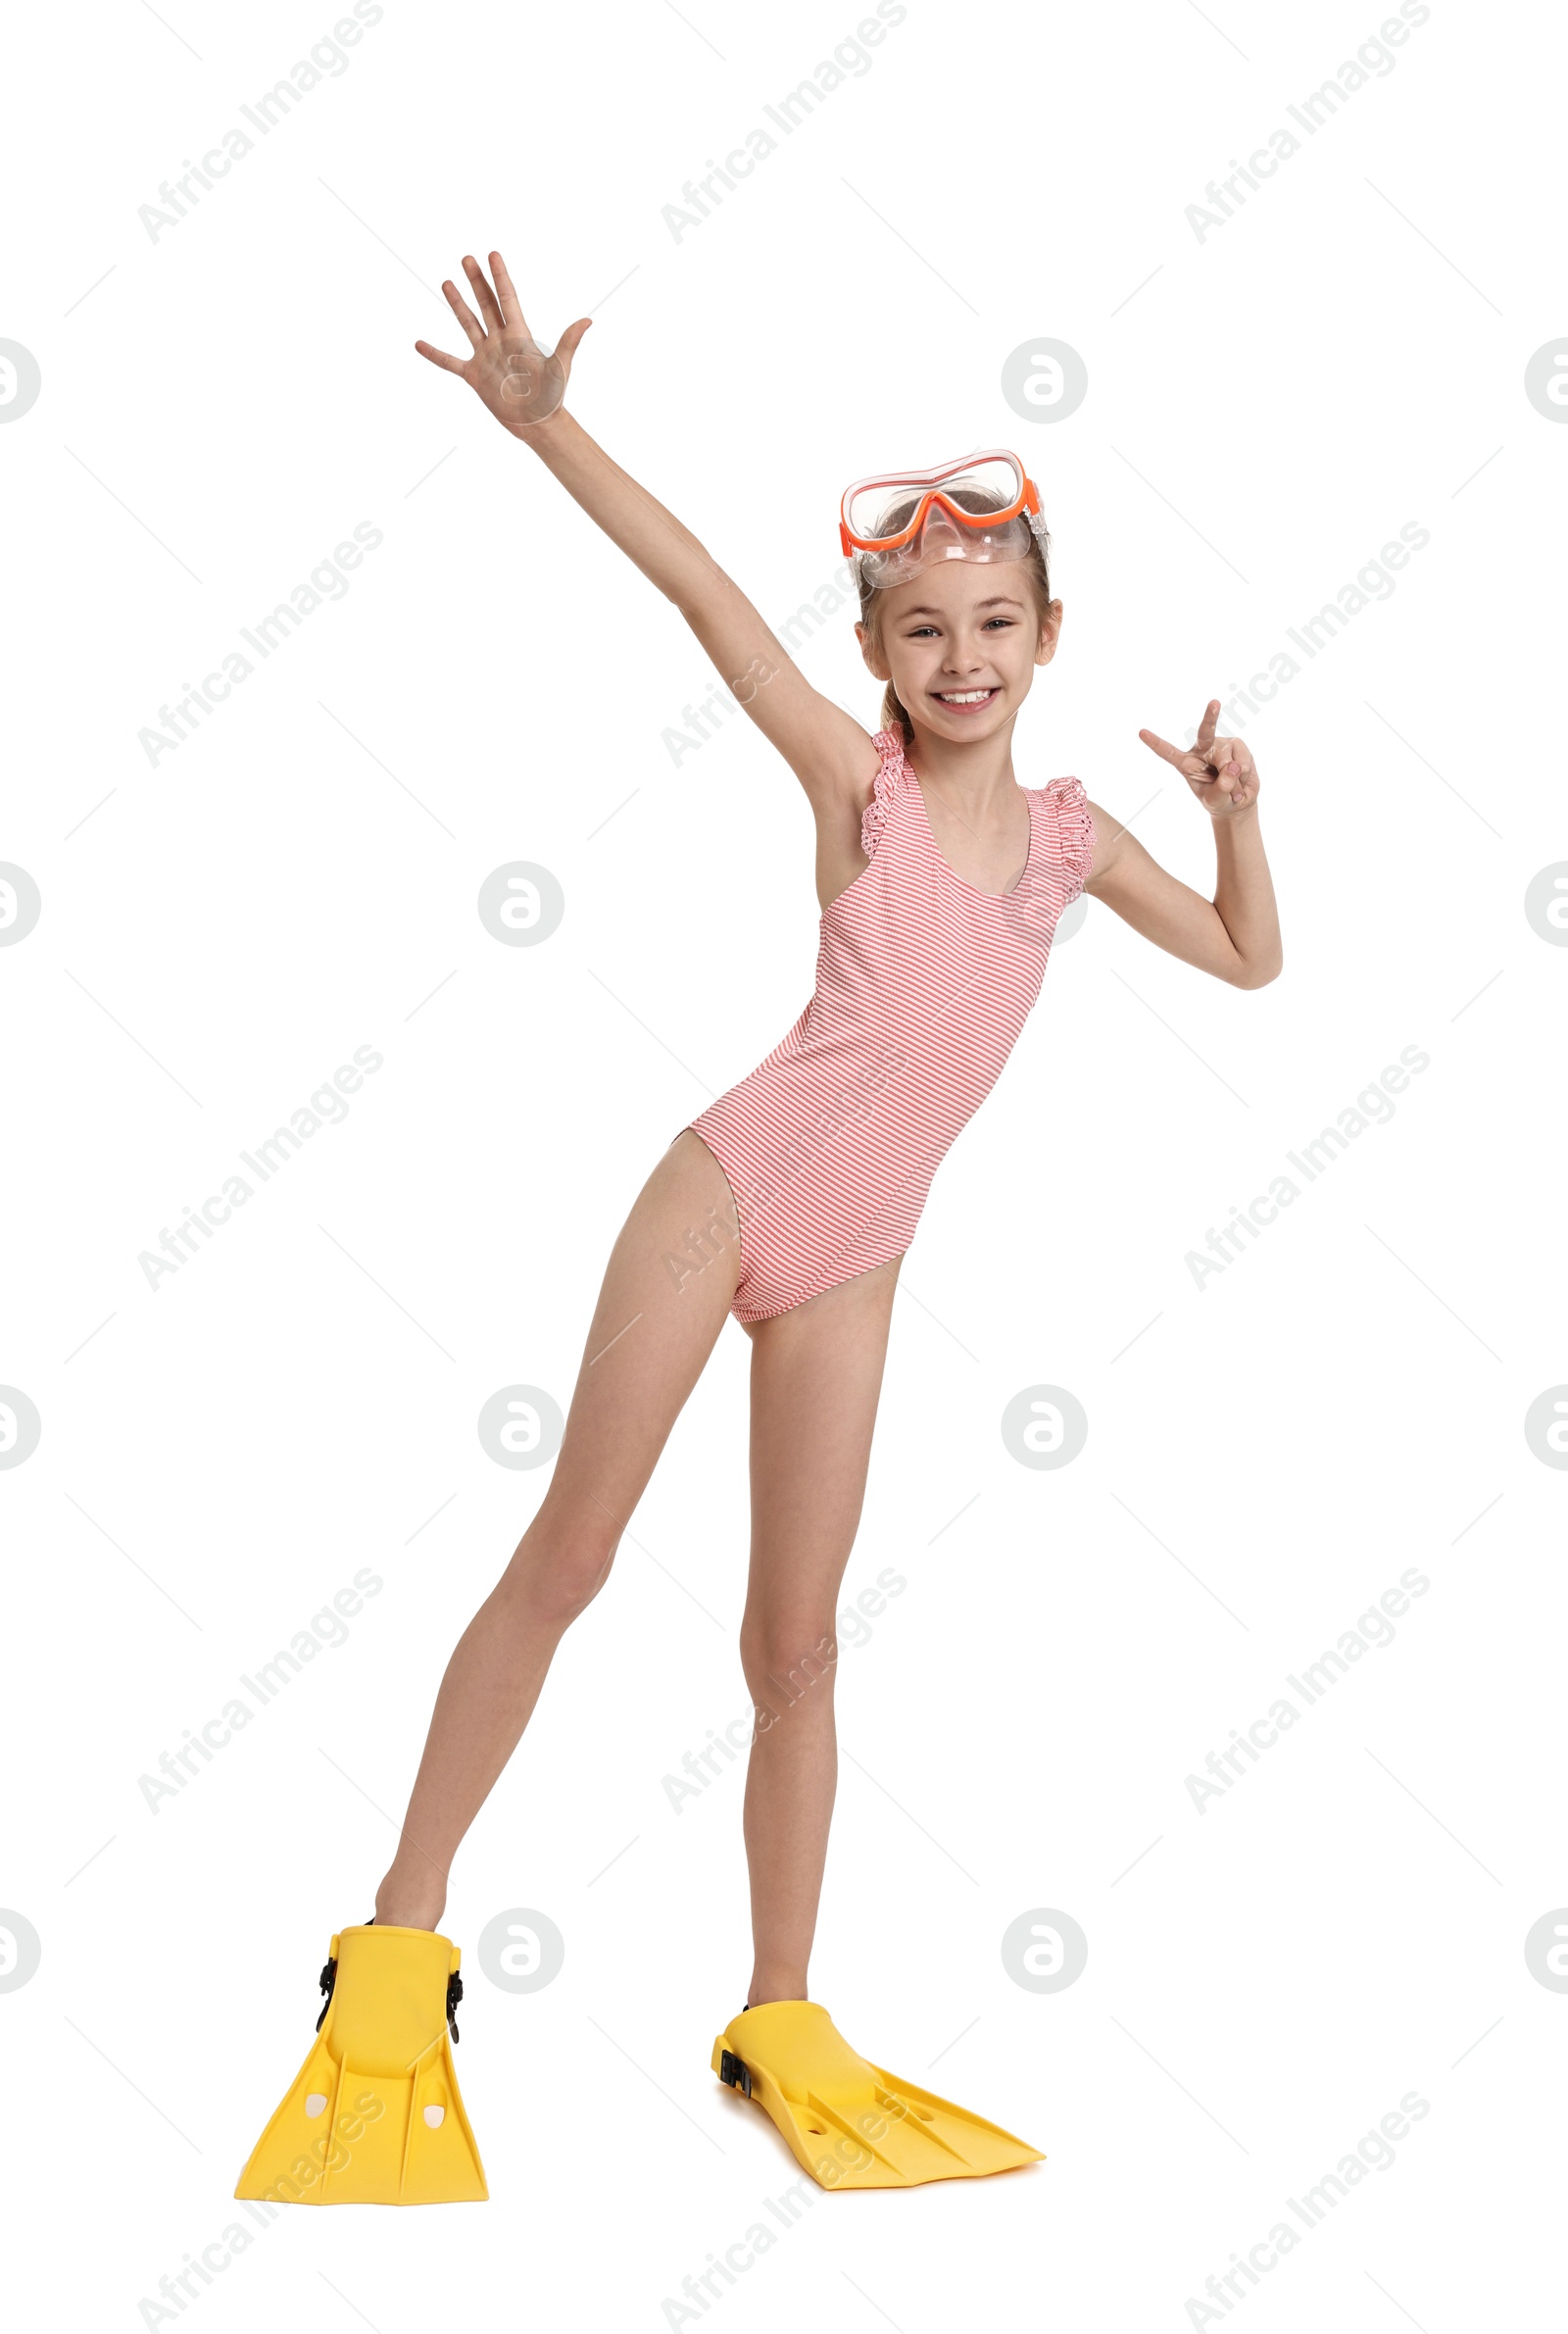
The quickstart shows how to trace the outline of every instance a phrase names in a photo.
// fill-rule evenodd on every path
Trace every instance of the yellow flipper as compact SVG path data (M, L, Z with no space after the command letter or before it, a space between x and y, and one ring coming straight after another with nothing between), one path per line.
M457 2081L449 2038L449 2017L461 1993L460 1951L446 1938L424 1930L366 1924L334 1935L322 1983L329 1996L316 2043L245 2165L234 2193L238 2198L301 2204L412 2204L485 2201L489 2192Z
M841 2037L824 2008L814 2003L788 2001L752 2008L735 2016L713 2045L712 2071L764 2109L805 2169L825 2189L909 2186L938 2179L984 2176L1043 2160L1042 2153L1004 2129L863 2060Z

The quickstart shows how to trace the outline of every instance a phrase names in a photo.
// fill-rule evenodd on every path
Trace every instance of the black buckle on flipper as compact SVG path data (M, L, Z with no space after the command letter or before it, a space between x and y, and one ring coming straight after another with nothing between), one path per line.
M749 2070L741 2059L725 2048L720 2055L719 2076L722 2082L731 2087L739 2089L749 2099L753 2096L752 2081Z
M457 2043L460 2038L455 2015L456 2008L463 1998L464 1990L461 1974L454 1970L449 1977L446 2006L447 2021L453 2042Z
M316 2024L316 2032L319 2032L329 2007L335 1983L337 1962L335 1958L329 1958L321 1970L318 1982L320 1991L325 1998ZM364 1925L374 1925L374 1915Z

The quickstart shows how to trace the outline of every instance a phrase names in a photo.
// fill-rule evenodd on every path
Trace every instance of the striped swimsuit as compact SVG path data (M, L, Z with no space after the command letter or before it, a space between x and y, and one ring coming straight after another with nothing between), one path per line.
M814 994L794 1025L755 1070L689 1123L724 1170L737 1211L742 1268L730 1311L744 1323L769 1318L903 1254L913 1238L936 1167L999 1076L1040 989L1055 922L1082 889L1093 859L1094 825L1081 780L1064 776L1027 792L1032 839L1024 873L1010 893L987 895L957 875L937 848L922 796L896 727L876 734L880 768L862 819L861 845L870 865L822 913Z

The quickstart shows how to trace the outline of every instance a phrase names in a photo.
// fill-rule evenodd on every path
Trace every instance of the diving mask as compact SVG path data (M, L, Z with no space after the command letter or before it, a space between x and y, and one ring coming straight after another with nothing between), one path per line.
M1014 453L992 449L926 471L880 474L857 482L846 490L841 503L841 545L847 557L857 553L858 572L875 587L887 587L904 582L937 561L951 559L996 564L1023 560L1047 533L1037 490Z

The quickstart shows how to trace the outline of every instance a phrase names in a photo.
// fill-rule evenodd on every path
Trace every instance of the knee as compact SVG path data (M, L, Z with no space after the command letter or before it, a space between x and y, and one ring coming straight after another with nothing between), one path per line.
M748 1688L757 1704L774 1709L782 1698L786 1708L815 1688L818 1694L830 1693L839 1650L832 1617L798 1614L747 1616L742 1625L739 1649Z
M620 1529L605 1515L575 1517L565 1526L542 1513L515 1550L502 1583L503 1590L525 1608L531 1620L564 1629L582 1614L607 1582L618 1545Z

